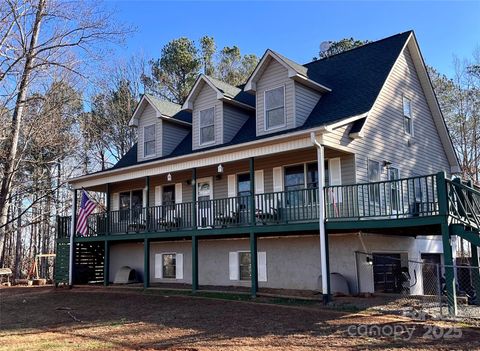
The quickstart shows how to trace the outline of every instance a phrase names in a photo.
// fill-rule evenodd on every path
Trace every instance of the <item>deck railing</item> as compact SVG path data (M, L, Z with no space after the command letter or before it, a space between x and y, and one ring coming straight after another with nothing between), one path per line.
M457 178L454 180L446 180L448 201L448 211L455 222L464 224L472 228L480 228L480 191L471 184L466 183Z
M438 214L438 199L436 179L436 175L428 175L402 179L359 184L332 186L325 187L326 218L330 220L347 219L374 218L378 217L397 218L401 218L417 216L429 216Z
M309 188L257 194L253 198L249 195L184 203L114 211L92 214L88 219L89 236L96 236L148 232L157 232L177 230L222 228L244 226L316 222L319 218L318 188ZM406 218L439 215L439 204L436 174L402 179L349 185L328 186L324 188L325 204L325 217L327 221ZM476 214L475 220L480 221L480 191L470 195L468 203L461 203L451 210L457 213L457 217L462 218L462 212ZM70 217L59 217L59 235L69 236L70 228ZM452 181L447 181L450 187L451 196L460 199L463 185L452 188Z

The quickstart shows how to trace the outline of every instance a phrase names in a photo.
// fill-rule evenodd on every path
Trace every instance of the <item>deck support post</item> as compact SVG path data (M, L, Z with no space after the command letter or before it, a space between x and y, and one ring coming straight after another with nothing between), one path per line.
M250 186L250 195L251 193L250 202L250 220L252 225L256 224L255 223L255 215L256 211L255 204L255 172L254 157L251 157L249 161L249 166Z
M143 281L144 289L148 288L150 284L150 241L148 238L144 238L144 274Z
M192 235L192 293L196 293L199 287L198 276L198 238L195 234L193 237Z
M106 196L105 200L106 210L106 224L105 233L107 236L110 232L110 220L111 202L111 198L110 183L107 183L106 186L106 193L105 191Z
M442 238L445 270L445 284L447 295L448 312L450 316L455 316L457 313L457 304L455 282L454 262L453 259L450 228L448 224L448 198L445 172L440 172L436 174L437 192L439 212L439 215L442 219L440 225Z
M477 298L476 299L476 303L479 304L480 302L480 275L479 268L478 251L478 247L472 243L470 243L471 252L471 256L472 260L471 265L475 268L472 268L472 273L473 287L475 290Z
M74 257L75 249L74 251L76 228L77 206L77 190L73 189L72 209L71 222L70 242L69 251L69 285L70 289L73 285L74 267Z
M329 302L331 297L330 294L330 274L328 248L328 239L325 224L325 204L324 189L325 185L324 162L325 162L324 155L324 147L322 143L322 137L319 142L316 138L315 133L311 133L311 140L317 150L317 157L318 189L318 200L319 222L320 249L321 271L323 301L325 304Z
M110 250L109 252L110 248L109 243L106 239L104 242L104 286L108 286L109 284L109 276Z
M251 297L256 298L258 290L258 277L257 246L257 237L256 233L252 231L251 233L250 231L250 247L251 269Z

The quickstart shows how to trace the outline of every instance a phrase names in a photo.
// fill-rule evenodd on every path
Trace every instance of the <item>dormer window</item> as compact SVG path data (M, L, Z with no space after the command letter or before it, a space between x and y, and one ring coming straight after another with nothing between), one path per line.
M210 144L215 142L214 119L215 121L214 114L214 107L200 111L200 145Z
M284 85L280 87L265 91L264 95L265 111L265 129L268 130L274 129L282 127L286 125L285 104L285 90Z
M144 157L152 156L155 155L155 125L144 126Z

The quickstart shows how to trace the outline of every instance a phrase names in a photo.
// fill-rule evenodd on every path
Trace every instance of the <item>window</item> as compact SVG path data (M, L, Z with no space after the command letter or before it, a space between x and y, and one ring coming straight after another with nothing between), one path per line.
M392 167L391 166L388 170L388 180L391 181L390 186L390 198L392 211L396 212L399 211L400 207L400 185L398 181L395 180L401 179L400 178L399 169Z
M309 163L311 164L307 164L307 188L317 188L318 186L318 164L316 163Z
M239 273L240 280L250 280L251 278L251 257L250 252L239 252Z
M368 181L371 183L380 181L380 162L371 160L368 160ZM378 184L373 184L369 186L369 200L370 202L379 203L380 201L380 185Z
M144 157L155 155L155 125L151 125L149 126L145 126L144 129Z
M136 219L141 215L143 204L143 190L132 190L134 191L122 192L119 195L119 202L120 216L120 220L127 220L130 218Z
M285 167L284 173L284 177L285 191L287 191L285 197L287 204L293 206L297 206L303 203L303 198L305 186L305 164L295 166Z
M200 145L212 143L215 141L214 128L214 107L208 109L200 111Z
M266 130L277 128L285 125L286 123L285 118L284 97L284 86L270 90L265 91L264 99L265 107L265 126Z
M241 174L237 175L237 194L239 198L239 208L243 210L244 209L248 208L248 204L249 200L248 196L251 195L251 191L250 186L251 186L250 179L250 174L248 173L244 173L246 174Z
M175 279L176 277L176 254L163 254L162 257L162 274L163 278L171 278Z
M407 135L412 135L413 133L412 110L411 112L411 100L405 97L403 97L403 107L404 123L404 127L405 133L409 134Z

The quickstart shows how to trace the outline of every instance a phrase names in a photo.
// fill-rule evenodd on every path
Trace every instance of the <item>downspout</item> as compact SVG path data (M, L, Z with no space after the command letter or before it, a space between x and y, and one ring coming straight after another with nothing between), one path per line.
M324 156L323 135L320 136L320 141L317 140L314 132L311 132L311 140L313 145L317 148L318 178L319 187L318 191L319 217L320 250L321 258L322 293L324 302L328 302L330 297L329 295L330 287L328 253L328 241L326 236L325 219L325 207L324 188L325 184L324 163Z

